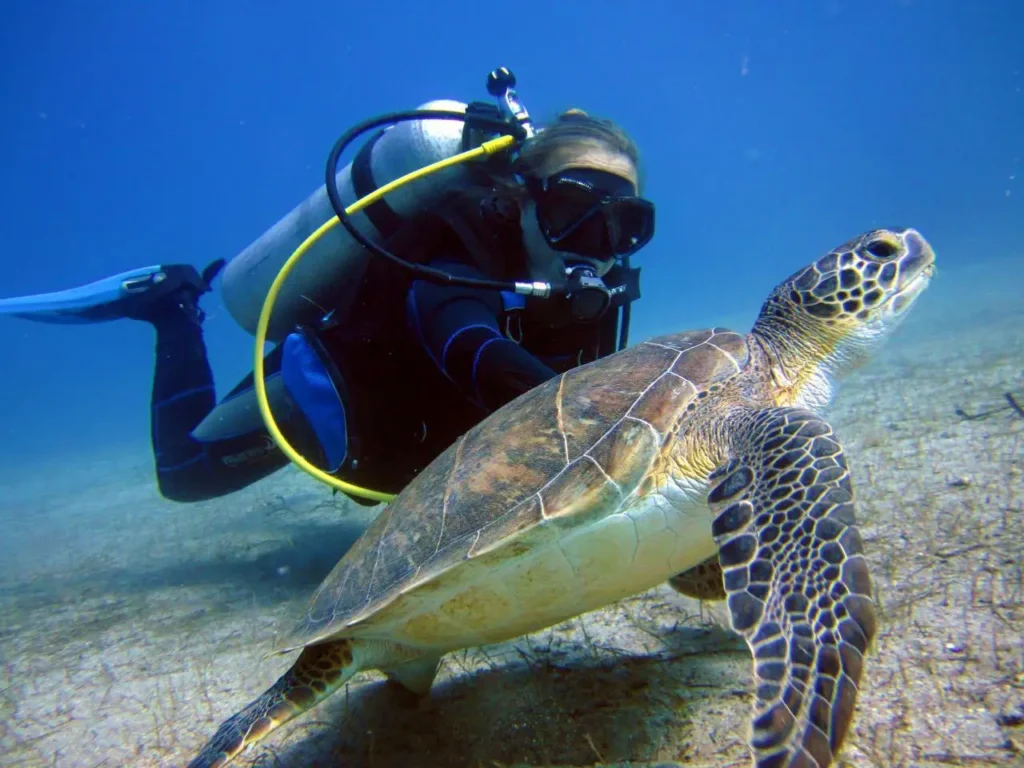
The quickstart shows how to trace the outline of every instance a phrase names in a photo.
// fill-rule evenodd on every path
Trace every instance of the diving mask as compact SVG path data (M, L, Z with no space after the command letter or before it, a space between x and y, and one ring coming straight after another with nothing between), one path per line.
M536 203L536 214L541 233L553 249L600 261L606 261L629 255L646 245L654 235L654 204L638 195L632 182L615 174L591 168L569 168L544 180L533 178L527 180L528 188Z

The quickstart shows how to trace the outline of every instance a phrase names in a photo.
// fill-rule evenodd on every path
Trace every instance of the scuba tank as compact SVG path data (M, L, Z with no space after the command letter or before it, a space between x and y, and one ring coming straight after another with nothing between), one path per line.
M279 342L298 324L313 324L331 308L343 317L354 298L370 255L345 227L333 227L314 244L290 274L276 301L267 334L268 341ZM230 314L243 329L255 335L261 308L271 285L287 259L321 225L335 214L325 185L320 187L227 264L221 278L221 296ZM336 173L337 191L346 206L381 186L415 170L458 154L466 148L466 124L458 120L430 119L403 121L374 134L349 164ZM429 207L471 173L465 165L457 165L418 179L388 194L386 204L377 203L349 217L351 224L370 241L380 245L400 227L404 218ZM467 103L443 99L425 103L418 109L439 109L466 112Z
M275 427L274 413L288 422L296 411L284 383L281 359L287 337L301 326L316 327L327 314L339 322L348 314L361 284L369 257L397 258L381 246L406 225L406 220L430 208L458 185L472 182L475 173L464 161L495 143L492 136L513 133L525 139L535 132L514 90L515 78L506 68L500 68L488 75L488 90L498 104L436 100L410 112L382 116L360 124L341 137L330 154L324 184L226 265L221 276L221 297L236 322L256 337L256 358L253 372L237 385L193 431L193 437L204 442L224 440L266 427ZM540 283L508 283L440 275L443 282L469 282L531 295L546 295L551 286ZM336 169L341 151L362 133L387 124L364 145L352 161L340 171ZM407 268L436 281L436 271L397 260ZM261 333L260 321L268 301L274 306ZM387 196L369 203L371 196L390 185ZM326 475L319 479L339 487L346 485ZM265 341L277 344L270 352L264 352ZM300 466L320 477L318 468L304 466ZM274 298L267 299L276 284L280 285ZM338 222L342 226L327 228L324 222ZM347 213L350 204L359 210Z

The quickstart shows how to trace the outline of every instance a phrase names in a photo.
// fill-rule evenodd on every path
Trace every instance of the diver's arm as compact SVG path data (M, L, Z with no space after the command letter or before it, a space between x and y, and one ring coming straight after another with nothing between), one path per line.
M489 411L493 411L527 391L555 376L556 372L502 334L498 325L498 317L503 307L499 293L458 286L445 286L417 280L411 287L408 297L409 320L428 354L442 372L468 396ZM444 270L463 276L483 277L482 273L464 265L444 264Z

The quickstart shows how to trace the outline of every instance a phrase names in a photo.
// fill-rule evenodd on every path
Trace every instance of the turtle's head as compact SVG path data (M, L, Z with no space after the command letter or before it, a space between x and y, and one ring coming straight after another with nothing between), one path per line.
M790 277L775 289L763 306L753 332L764 341L778 368L776 375L778 385L795 385L795 401L819 401L821 397L804 398L799 392L806 385L821 387L832 377L843 373L863 362L897 324L927 286L934 271L935 254L927 241L914 229L877 229L858 236ZM824 379L814 386L809 377Z

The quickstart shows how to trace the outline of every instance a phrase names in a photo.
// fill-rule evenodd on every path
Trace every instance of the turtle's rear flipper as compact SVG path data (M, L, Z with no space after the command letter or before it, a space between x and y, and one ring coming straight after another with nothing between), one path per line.
M718 556L716 555L692 568L669 579L668 584L674 589L682 594L695 599L707 601L717 601L724 600L727 596L724 590L722 572Z
M358 660L354 658L352 641L346 639L306 647L292 667L259 697L242 710L224 722L194 760L189 763L189 768L220 768L228 764L245 749L264 738L272 731L327 698L359 670Z
M756 697L750 746L758 768L781 766L829 766L835 758L851 725L864 656L874 636L876 620L871 584L854 518L852 486L842 448L827 422L807 410L788 408L751 413L733 434L732 455L739 457L712 473L709 500L732 626L745 637L754 657Z
M428 694L436 677L441 656L428 656L423 658L408 662L382 670L389 679L400 685L410 693L417 697L422 697Z

